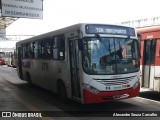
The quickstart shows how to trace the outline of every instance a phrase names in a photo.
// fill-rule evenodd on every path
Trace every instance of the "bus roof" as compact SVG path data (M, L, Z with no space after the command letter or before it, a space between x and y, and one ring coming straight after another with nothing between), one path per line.
M160 26L152 26L148 27L140 28L136 29L137 31L137 33L141 34L145 33L154 32L160 31Z
M16 42L18 43L22 43L26 41L30 41L31 40L32 41L33 40L45 38L45 37L57 35L64 34L64 32L65 30L65 33L70 32L77 31L75 30L79 31L78 30L86 25L106 25L107 26L108 25L109 26L122 27L127 29L128 31L128 27L130 29L135 29L133 27L129 27L120 25L108 24L94 23L80 23L76 24L66 27L56 30L52 31L39 35L35 36L31 38L26 39L21 41Z

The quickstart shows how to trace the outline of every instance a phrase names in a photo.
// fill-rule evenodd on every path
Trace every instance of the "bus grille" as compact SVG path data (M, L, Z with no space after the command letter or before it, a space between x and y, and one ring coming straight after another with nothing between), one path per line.
M92 80L96 80L96 81L101 83L102 84L107 85L105 86L119 85L128 84L131 80L132 82L132 78L133 79L137 76L133 76L124 78L108 79L94 79Z

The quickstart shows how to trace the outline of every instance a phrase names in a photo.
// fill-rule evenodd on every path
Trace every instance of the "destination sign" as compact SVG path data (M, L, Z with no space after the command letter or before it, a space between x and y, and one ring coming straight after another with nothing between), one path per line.
M134 36L135 36L135 32L133 28L125 27L121 26L109 25L98 25L88 24L90 25L86 25L85 29L87 34L106 34L119 35Z

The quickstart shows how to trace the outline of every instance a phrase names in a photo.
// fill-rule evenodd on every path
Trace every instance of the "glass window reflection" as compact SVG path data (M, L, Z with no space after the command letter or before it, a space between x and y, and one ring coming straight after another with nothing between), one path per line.
M132 39L112 38L84 38L84 42L83 59L83 67L85 72L89 74L116 74L127 73L137 71L139 70L138 64L139 65L138 46L138 42L137 41Z

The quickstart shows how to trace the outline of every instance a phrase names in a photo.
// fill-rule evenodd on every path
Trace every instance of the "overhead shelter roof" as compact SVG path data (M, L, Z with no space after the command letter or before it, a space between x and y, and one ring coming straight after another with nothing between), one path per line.
M4 29L14 22L16 20L19 18L24 18L39 19L43 19L43 0L0 0L0 29Z
M0 15L0 29L6 29L6 27L7 27L11 24L16 20L17 20L17 18L5 17L1 17Z
M0 7L0 29L5 29L11 24L19 18L7 17L2 17L2 11Z

